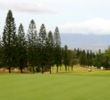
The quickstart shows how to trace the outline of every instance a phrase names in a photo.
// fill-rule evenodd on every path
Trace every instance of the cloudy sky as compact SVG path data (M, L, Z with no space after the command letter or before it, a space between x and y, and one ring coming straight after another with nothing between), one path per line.
M72 33L93 34L110 34L110 0L0 0L0 34L3 30L3 26L4 28L6 16L9 9L12 10L15 20L17 28L21 22L23 24L25 28L25 32L27 32L28 26L30 22L31 19L34 19L36 23L38 29L37 29L39 32L39 27L40 27L42 23L44 23L48 32L50 30L54 31L55 27L58 26L60 30L61 33Z

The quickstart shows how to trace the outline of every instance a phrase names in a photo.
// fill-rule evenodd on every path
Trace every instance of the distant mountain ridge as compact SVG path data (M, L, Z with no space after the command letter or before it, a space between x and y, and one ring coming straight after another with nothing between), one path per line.
M87 49L91 50L95 50L96 51L100 49L104 50L108 48L109 45L110 47L110 35L107 34L103 35L89 34L76 34L66 33L62 33L61 36L62 46L67 45L68 45L68 48L71 49L77 48L84 49L89 50Z

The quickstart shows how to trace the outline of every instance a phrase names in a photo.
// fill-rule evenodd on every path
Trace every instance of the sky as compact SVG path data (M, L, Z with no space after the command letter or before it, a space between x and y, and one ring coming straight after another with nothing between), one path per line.
M110 0L0 0L0 34L2 34L5 23L5 21L7 14L8 10L12 10L15 21L17 27L18 29L19 24L22 23L26 32L28 31L28 27L31 20L34 19L36 23L37 29L39 32L40 25L44 23L48 32L50 30L54 32L55 27L58 26L61 34L66 33L79 34L99 34L97 35L104 34L110 34Z

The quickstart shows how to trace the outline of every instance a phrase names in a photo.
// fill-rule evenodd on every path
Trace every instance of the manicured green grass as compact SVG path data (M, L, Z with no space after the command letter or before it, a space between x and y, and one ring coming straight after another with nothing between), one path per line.
M89 72L85 71L79 72L74 71L70 73L50 74L10 74L5 74L7 73L0 74L0 100L110 100L110 71L100 71L96 70L98 71Z

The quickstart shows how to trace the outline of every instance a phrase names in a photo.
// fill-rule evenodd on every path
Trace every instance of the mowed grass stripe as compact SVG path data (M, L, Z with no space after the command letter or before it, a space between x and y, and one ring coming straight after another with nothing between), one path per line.
M96 76L87 76L64 74L51 74L53 75L47 74L43 74L45 75L39 74L0 74L0 100L110 100L110 94L109 96L110 90L110 81L109 77L101 76L102 77Z

